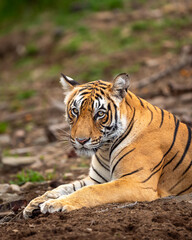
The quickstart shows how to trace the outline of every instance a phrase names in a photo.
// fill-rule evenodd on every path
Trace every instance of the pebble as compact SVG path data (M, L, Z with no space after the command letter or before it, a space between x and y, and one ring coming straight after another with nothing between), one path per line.
M63 175L67 178L71 178L75 175L72 173L66 173Z
M18 194L14 193L2 193L4 194L0 194L0 200L4 202L10 202L15 201L20 199L20 196Z
M33 156L34 157L2 157L2 160L1 161L3 165L15 167L26 165L29 165L35 162L36 162L37 158Z
M21 191L19 186L15 184L10 184L4 183L6 184L0 184L0 194L9 193L17 193Z
M0 184L0 194L1 194L5 193L9 190L10 186L9 184Z
M9 135L7 134L0 134L0 145L3 146L10 146L11 144L11 139Z
M10 187L11 190L9 191L14 192L16 193L21 191L20 187L19 186L15 184L11 184Z

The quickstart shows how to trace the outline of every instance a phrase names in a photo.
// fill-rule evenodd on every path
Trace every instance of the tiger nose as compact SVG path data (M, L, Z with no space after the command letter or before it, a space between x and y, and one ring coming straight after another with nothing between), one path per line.
M79 143L83 145L88 141L89 141L90 138L76 138L76 139Z

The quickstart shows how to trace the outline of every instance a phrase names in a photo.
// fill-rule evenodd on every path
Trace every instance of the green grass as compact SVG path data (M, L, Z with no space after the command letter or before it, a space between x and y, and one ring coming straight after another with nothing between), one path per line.
M151 19L149 20L140 20L136 21L131 24L131 29L133 32L142 31L146 31L150 30L157 31L161 31L170 28L175 28L179 30L180 29L183 27L190 25L192 22L192 17L187 16L185 17L165 17L158 20ZM149 33L153 34L153 32L151 32Z
M30 98L35 95L36 95L36 91L34 90L23 90L19 92L16 94L16 99L21 100L29 99Z
M0 134L1 134L5 133L8 129L9 125L7 122L0 122Z
M26 22L27 20L34 21L35 17L40 13L46 12L50 12L54 13L56 22L59 24L71 25L70 24L71 21L78 20L73 18L76 18L83 13L98 11L104 10L123 9L125 0L103 0L105 1L85 0L84 1L76 0L71 1L65 0L59 0L55 1L49 0L39 0L35 1L21 0L13 1L15 0L6 1L8 0L0 0L0 19L1 23L8 22L10 23L22 21L22 22Z
M41 182L45 180L44 178L39 172L31 170L28 170L24 171L23 169L23 171L19 173L16 175L14 180L10 181L11 184L23 185L24 183L29 182Z
M37 47L34 43L31 43L27 45L26 48L26 54L29 55L36 55L38 52L39 51Z

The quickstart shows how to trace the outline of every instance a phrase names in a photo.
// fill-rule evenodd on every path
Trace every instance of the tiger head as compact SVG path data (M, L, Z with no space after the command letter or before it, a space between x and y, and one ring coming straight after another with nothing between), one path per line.
M117 76L111 83L100 80L83 84L81 85L72 79L62 74L60 81L64 88L66 97L65 96L66 115L71 129L70 138L72 144L79 154L93 155L102 145L113 141L124 132L126 125L126 115L125 117L121 106L129 85L129 78L127 74L123 73Z

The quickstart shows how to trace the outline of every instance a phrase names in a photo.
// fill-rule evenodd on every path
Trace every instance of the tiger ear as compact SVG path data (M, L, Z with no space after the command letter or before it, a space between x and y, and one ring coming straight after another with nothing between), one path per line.
M62 84L64 90L67 92L71 91L75 86L79 85L79 83L75 81L71 78L67 76L65 76L65 75L61 73L60 83Z
M113 82L113 86L112 88L114 95L120 98L124 98L126 94L128 87L129 89L130 83L130 79L128 74L126 73L122 73L118 75L114 78Z

